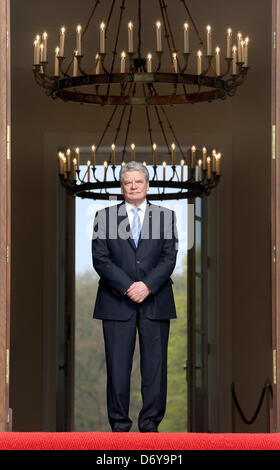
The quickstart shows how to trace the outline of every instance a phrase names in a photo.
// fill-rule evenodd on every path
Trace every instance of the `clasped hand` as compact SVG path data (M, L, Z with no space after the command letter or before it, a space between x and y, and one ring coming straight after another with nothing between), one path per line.
M143 302L145 298L149 295L151 291L150 290L145 284L145 283L141 281L137 281L132 284L129 288L126 293L133 301L139 303Z

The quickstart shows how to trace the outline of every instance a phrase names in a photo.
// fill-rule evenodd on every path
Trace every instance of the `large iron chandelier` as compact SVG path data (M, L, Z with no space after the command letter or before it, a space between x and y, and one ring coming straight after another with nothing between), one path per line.
M157 158L157 145L153 144L152 151L153 164L149 170L150 176L149 184L151 188L157 188L157 192L149 194L149 199L154 200L187 199L198 197L208 196L213 188L217 186L220 176L220 164L221 154L214 149L209 152L206 147L199 149L193 146L184 153L185 157L176 165L175 154L176 146L173 142L171 146L171 166L165 160L159 165ZM120 186L118 171L125 163L123 159L118 163L116 159L116 147L113 143L110 148L104 151L109 155L102 165L96 162L96 147L92 145L91 154L85 165L80 166L80 148L74 148L61 149L58 151L59 175L62 184L69 194L83 198L108 200L109 199L123 199L122 194L113 191ZM131 143L129 160L136 160L136 145ZM142 161L143 165L147 165L146 161ZM186 165L186 156L188 160Z
M113 17L117 24L111 34L111 20L116 8L116 0L112 0L107 19L99 24L99 48L91 72L85 71L83 64L83 40L102 0L96 0L93 10L85 27L78 25L76 29L76 48L68 66L63 67L65 59L64 55L66 35L66 28L61 26L59 46L55 49L53 70L48 72L47 49L48 36L46 31L41 37L37 35L34 42L34 64L33 69L36 82L45 89L47 94L55 98L82 103L106 105L159 105L182 104L221 99L234 95L238 86L242 84L248 72L248 56L249 38L243 38L241 33L236 34L237 44L232 46L233 32L228 27L226 41L225 66L223 70L221 60L222 50L218 45L213 53L213 34L210 24L206 28L206 42L201 36L185 0L180 0L190 21L182 24L183 49L181 53L177 47L165 0L158 0L160 20L155 23L155 53L148 52L145 57L142 52L142 1L138 0L138 34L137 51L135 51L135 25L130 21L123 27L127 29L127 51L118 51L120 35L123 26L126 1L121 0L119 18ZM191 65L190 34L191 30L198 36L199 47L195 59ZM164 51L162 37L163 33L170 61L170 65L166 71L162 71L162 62ZM114 44L112 61L107 60L106 43L109 35ZM172 86L167 94L166 85Z
M145 110L150 146L151 174L150 186L158 189L157 194L151 194L151 199L190 198L208 196L220 180L220 152L200 146L188 146L186 152L179 142L164 105L185 104L222 99L233 95L247 76L249 39L237 34L237 43L233 45L233 32L229 27L226 36L225 66L221 64L222 50L218 45L213 53L213 32L210 25L206 26L205 41L199 31L185 0L180 1L189 20L182 25L182 52L177 48L165 0L158 0L160 20L155 21L155 52L142 53L142 1L138 0L138 25L129 20L125 23L126 0L112 0L107 17L95 27L99 29L99 48L90 72L85 71L83 52L86 34L96 15L96 11L102 0L96 0L85 27L78 25L76 29L76 47L69 63L65 66L64 50L67 38L65 25L60 30L60 43L55 50L53 71L49 72L47 59L48 37L46 32L35 37L33 71L36 82L45 89L47 95L67 101L90 104L113 105L113 109L98 143L94 145L85 170L81 169L78 149L65 148L58 151L59 176L63 185L70 194L85 198L108 199L113 196L120 200L123 195L112 193L113 189L119 187L117 167L129 159L136 160L136 148L130 133L133 111L140 104ZM117 119L113 143L107 145L107 159L102 163L97 155L109 128L112 129L113 119ZM157 122L162 138L162 144L155 143L152 114ZM192 32L198 36L199 50L192 55L190 41ZM126 50L120 50L120 35L126 29ZM110 62L106 49L109 37L114 46ZM157 149L163 145L166 149L161 153L162 161L157 160ZM104 168L103 178L97 176L101 164ZM170 66L164 60L169 56ZM143 161L141 153L137 152L137 156ZM171 136L167 135L166 126ZM116 151L119 158L116 162ZM173 190L167 193L166 188ZM165 39L165 51L163 45Z

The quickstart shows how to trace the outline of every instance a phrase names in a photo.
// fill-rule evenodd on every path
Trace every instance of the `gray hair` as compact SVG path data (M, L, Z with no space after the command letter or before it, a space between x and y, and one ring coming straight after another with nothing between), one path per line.
M124 182L123 181L123 177L126 172L135 171L141 171L143 172L145 177L145 181L148 182L149 180L149 173L147 168L146 167L146 166L139 162L135 161L131 161L125 164L126 165L121 166L121 168L119 176L120 183Z

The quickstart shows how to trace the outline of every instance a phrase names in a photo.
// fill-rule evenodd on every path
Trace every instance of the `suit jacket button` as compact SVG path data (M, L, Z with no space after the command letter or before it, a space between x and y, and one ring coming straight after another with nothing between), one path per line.
M138 260L136 260L137 264L140 264L140 261Z

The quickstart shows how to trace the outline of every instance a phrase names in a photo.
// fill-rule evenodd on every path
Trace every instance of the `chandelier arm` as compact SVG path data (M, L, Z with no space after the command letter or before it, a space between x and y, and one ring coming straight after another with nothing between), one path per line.
M167 5L164 0L159 0L161 8L162 16L164 23L165 31L168 36L170 36L174 53L178 54L178 51L176 47L173 33L169 19L169 17L167 11ZM176 56L177 63L179 71L179 73L182 73L182 70L178 56ZM186 87L184 83L182 83L182 87L184 91L186 98L187 96L187 91ZM172 62L172 53L170 43L168 43L171 59ZM176 94L177 88L177 84L175 84L174 87L174 94Z
M165 29L168 29L169 35L171 39L173 50L173 52L177 53L178 51L176 47L173 33L169 19L169 17L167 11L167 5L165 2L165 0L160 0L162 5L162 10L163 14L165 14L166 21L165 25ZM178 64L179 69L180 71L180 66L179 61L177 58Z
M141 47L142 45L142 5L141 0L138 0L138 44L137 48L138 52L138 58L141 59L142 59Z
M122 0L122 3L120 7L121 12L120 13L119 19L116 36L114 48L113 52L113 56L112 60L110 73L112 74L113 72L115 61L116 56L117 52L117 45L118 45L120 29L122 21L123 13L125 9L125 4L126 0ZM107 89L107 95L106 95L108 98L109 94L111 85L109 82ZM110 14L108 20L109 21L111 16L115 0L113 0L113 2ZM107 32L107 26L106 28L106 32L105 35Z
M200 35L199 31L194 20L189 8L187 5L185 0L180 0L183 4L186 10L190 20L193 26L199 40L199 43L204 50L204 53L206 50L205 45L203 40L201 36Z
M183 151L180 143L176 135L173 127L168 117L166 112L165 111L163 106L161 104L160 108L165 118L167 123L168 123L169 128L172 134L181 154L182 158L185 162L187 165L187 161Z
M151 122L149 112L148 106L146 104L145 108L146 112L146 116L147 120L148 132L150 137L151 149L153 145L152 129L151 126ZM144 84L142 86L144 96L146 97L146 92Z
M160 105L160 108L168 124L170 130L178 147L179 147L180 152L186 164L187 164L187 160L186 159L180 143L176 135L172 125L162 105ZM151 89L152 87L155 96L157 96L157 92L154 86L154 85L151 84Z
M133 109L133 106L130 106L128 119L127 124L126 132L125 137L123 148L122 157L122 162L124 162L124 158L126 153L127 139L128 141L129 130L131 122L131 118Z
M107 132L109 128L113 118L118 108L118 106L115 106L107 123L104 130L102 135L98 143L96 148L96 152L97 152Z
M91 22L96 10L98 6L101 2L101 0L95 0L95 4L84 29L82 32L82 38L83 38ZM73 62L75 54L75 52L74 52L72 57L69 63L65 72L65 75L67 75L70 68Z
M46 73L41 73L38 66L34 66L37 67L33 69L35 81L38 85L47 89L48 91L48 93L46 94L52 93L52 89L56 80L52 78L44 74Z
M187 5L185 0L180 0L183 4L185 8L193 26L199 40L199 43L207 57L211 57L209 56L207 56L207 51L203 40L200 34L192 15L188 6ZM215 71L213 63L209 61L209 66L208 71L210 68L210 66L215 74Z
M166 24L165 15L164 17L164 12L161 0L159 0L159 4L162 17L162 20L164 25L165 33L165 37L167 42L170 55L170 58L172 64L172 51L170 43L168 30Z
M168 151L169 155L171 154L169 147L169 146L165 132L158 110L158 106L156 105L153 107L155 108L155 112L157 116L158 122L161 129L162 134ZM148 83L147 85L149 92L150 96L153 96L153 91L155 94L155 88L151 85L153 84Z
M107 39L107 31L111 20L112 14L116 0L112 0L111 8L107 19L105 25L105 39Z
M146 116L147 118L148 130L150 138L151 148L153 148L153 140L151 124L150 116L149 112L149 108L146 104ZM157 171L157 166L155 165L153 166L154 172L154 174L152 180L153 182L156 178L157 180L157 174L156 169ZM143 85L143 93L146 98L146 92L144 84ZM158 193L160 193L159 187L158 189Z
M121 115L115 135L113 142L115 145L117 142L118 136L121 129L122 121L123 123L123 118L125 113L126 107L124 106L122 110Z

